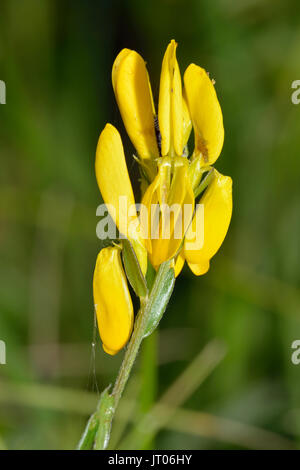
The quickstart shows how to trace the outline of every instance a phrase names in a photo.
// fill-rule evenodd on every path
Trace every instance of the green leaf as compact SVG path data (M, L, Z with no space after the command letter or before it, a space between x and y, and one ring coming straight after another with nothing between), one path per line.
M89 450L93 448L93 446L96 434L99 424L99 420L96 412L90 416L90 417L77 447L77 450Z
M175 274L174 269L170 266L170 262L164 262L164 268L159 270L150 293L149 300L149 307L150 311L148 323L145 332L144 337L148 336L155 330L159 323L165 311L172 293L174 287L175 281Z
M123 246L122 253L123 261L127 277L134 291L138 297L142 298L147 296L148 292L146 281L141 270L139 263L132 245L128 239L124 239L122 242L122 248Z
M114 396L109 394L109 386L102 392L98 406L98 409L96 413L98 418L99 424L96 434L95 439L95 449L99 450L103 450L107 447L110 437L112 417L114 413L115 405L115 401Z

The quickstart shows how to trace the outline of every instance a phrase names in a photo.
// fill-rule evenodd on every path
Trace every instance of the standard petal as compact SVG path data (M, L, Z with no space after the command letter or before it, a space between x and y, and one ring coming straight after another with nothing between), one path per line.
M128 49L124 48L125 49L122 49L116 58L113 65L112 70L112 83L114 91L115 93L116 87L116 83L119 71L119 67L122 61L131 51L132 50Z
M140 213L141 227L145 245L148 252L150 255L152 252L152 240L153 236L158 236L156 217L154 216L154 212L158 205L159 201L159 190L161 183L161 176L160 171L156 176L153 182L148 186L142 199L141 209Z
M123 49L117 57L113 66L112 75L113 86L116 98L127 132L141 159L151 160L158 157L159 154L155 132L154 118L155 114L151 89L148 74L144 60L137 52Z
M221 174L214 170L215 175L200 201L200 203L197 208L191 224L186 234L184 246L184 255L188 263L192 265L191 270L198 274L204 274L208 269L210 260L220 248L226 235L230 223L232 212L232 181L230 177Z
M206 261L201 264L196 264L188 263L188 265L190 269L193 273L194 275L198 276L206 274L206 273L209 269L210 265L209 261Z
M183 147L183 119L182 88L180 72L176 56L177 44L173 39L168 46L163 59L160 82L159 100L158 117L161 135L161 152L163 156L174 153L180 156L182 155Z
M195 136L195 157L202 153L203 159L203 164L210 165L216 161L220 154L222 149L224 138L223 118L221 109L214 86L206 71L202 68L192 63L186 70L184 77L184 84L189 110L193 124Z
M108 247L101 250L97 258L93 281L93 291L95 308L100 336L103 344L103 349L109 354L114 355L125 346L129 339L132 331L134 318L133 306L128 288L126 277L122 265L120 255L120 249L117 247Z

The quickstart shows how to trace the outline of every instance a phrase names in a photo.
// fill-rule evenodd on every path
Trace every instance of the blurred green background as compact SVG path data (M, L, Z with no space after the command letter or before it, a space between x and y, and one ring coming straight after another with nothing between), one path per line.
M300 107L291 103L291 83L300 78L300 3L296 0L173 0L133 1L0 0L0 77L7 85L7 104L0 107L0 339L6 342L7 365L0 365L0 447L12 449L71 449L75 447L89 415L94 409L98 392L114 380L123 355L105 356L98 338L93 349L93 306L91 285L94 265L100 243L95 234L97 206L101 201L94 174L94 153L99 134L107 121L117 126L126 144L129 170L136 175L136 165L131 157L132 148L125 134L111 87L111 68L116 54L124 47L137 50L147 62L154 94L157 99L161 60L169 40L175 38L178 43L178 59L182 73L189 63L194 62L206 68L214 78L225 121L225 146L215 167L234 178L234 215L228 235L208 274L197 279L186 268L177 281L170 305L160 325L159 333L144 345L115 422L112 444L118 447L155 447L161 449L291 448L300 446L300 367L291 363L291 343L300 337L300 272L299 268L300 206ZM150 405L169 390L168 403L176 408L173 414L158 425L150 443L141 436L133 438L134 423ZM227 347L226 355L201 384L201 366L194 360L207 343L206 358L213 363L219 353L220 341ZM191 363L195 370L173 384ZM156 368L152 357L156 342L158 347Z

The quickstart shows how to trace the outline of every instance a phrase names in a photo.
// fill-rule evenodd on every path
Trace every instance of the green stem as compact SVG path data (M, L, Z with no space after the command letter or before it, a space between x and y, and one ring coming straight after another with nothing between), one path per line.
M169 274L171 261L167 261L160 266L156 275L149 297L144 298L141 302L141 307L134 325L134 330L130 340L111 395L109 410L105 410L103 406L98 408L99 426L96 436L94 449L99 450L105 449L108 445L111 426L115 412L121 397L135 361L149 321L154 306L164 311L166 307L166 302L170 299L162 296L162 288ZM159 305L159 298L162 297L161 307Z

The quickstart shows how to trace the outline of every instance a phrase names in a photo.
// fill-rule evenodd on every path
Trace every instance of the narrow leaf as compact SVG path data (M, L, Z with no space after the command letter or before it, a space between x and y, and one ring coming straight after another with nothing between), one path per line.
M99 424L99 420L96 412L90 416L90 417L80 440L77 447L77 450L89 450L93 448L93 446L96 434Z
M155 330L159 323L165 311L172 293L174 287L175 281L175 276L174 269L170 267L170 263L166 261L165 271L159 280L156 278L149 296L149 305L150 311L148 323L145 332L144 337L148 336Z
M132 245L128 239L124 239L122 242L122 253L124 265L127 277L133 289L138 297L146 297L148 293L146 282L140 267L139 263Z
M95 438L95 444L94 449L99 450L103 450L107 447L110 437L112 416L114 412L114 396L109 394L109 387L102 392L98 407L97 413L99 422L98 430L97 430Z

